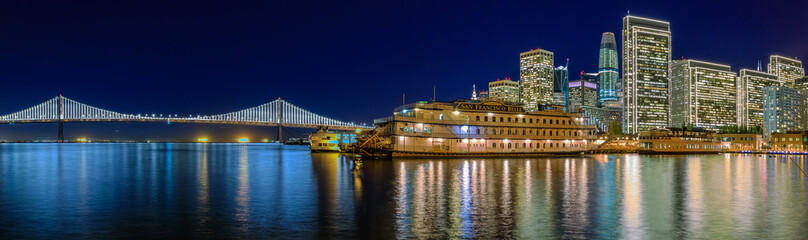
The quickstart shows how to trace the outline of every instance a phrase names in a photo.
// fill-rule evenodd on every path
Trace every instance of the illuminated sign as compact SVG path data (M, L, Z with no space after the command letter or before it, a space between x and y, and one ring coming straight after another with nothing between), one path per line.
M485 102L483 103L460 103L455 106L455 110L466 110L487 111L510 112L524 112L523 107L519 106L509 106L502 103L494 102Z

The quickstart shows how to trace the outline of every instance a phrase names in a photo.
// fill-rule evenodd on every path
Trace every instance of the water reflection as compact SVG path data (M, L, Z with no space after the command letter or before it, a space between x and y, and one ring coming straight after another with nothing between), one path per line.
M359 160L337 154L310 154L305 147L264 144L249 145L229 144L7 144L0 146L0 223L0 238L54 238L67 235L82 238L126 237L131 238L376 238L604 238L608 239L707 238L733 239L764 238L804 238L808 233L808 188L802 172L807 163L805 156L717 155L668 156L602 155L567 158L449 159Z

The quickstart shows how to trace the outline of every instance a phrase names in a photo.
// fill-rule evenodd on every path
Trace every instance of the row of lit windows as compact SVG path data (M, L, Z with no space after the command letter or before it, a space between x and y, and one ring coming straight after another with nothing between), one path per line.
M525 118L517 118L513 118L514 123L519 123L521 119L521 123L527 123ZM560 120L560 125L563 125L572 124L572 120ZM485 122L489 122L489 116L485 116L481 119ZM505 122L506 118L502 117L499 117L499 122ZM532 124L533 122L534 124L534 119L530 118L527 118L528 122ZM495 117L491 117L491 122L497 122L497 118ZM511 117L507 117L507 122L509 123L513 122ZM542 120L542 124L548 124L546 119L541 119ZM480 116L476 116L475 119L477 121L481 121L481 120ZM559 119L555 119L555 124L559 124ZM535 123L539 123L539 119L535 119ZM553 120L551 119L549 124L553 124Z
M536 133L537 137L541 132L541 136L579 136L579 131L568 131L570 130L563 131L555 130L555 132L552 130L549 131L545 130L540 131L536 129ZM519 131L515 129L499 129L499 135L518 135ZM533 130L528 130L522 129L521 135L529 136L533 136ZM476 130L476 134L484 134L488 135L489 133L487 128L482 131L478 127ZM490 134L497 135L497 128L492 128ZM586 132L580 131L582 135ZM594 134L593 132L589 134Z

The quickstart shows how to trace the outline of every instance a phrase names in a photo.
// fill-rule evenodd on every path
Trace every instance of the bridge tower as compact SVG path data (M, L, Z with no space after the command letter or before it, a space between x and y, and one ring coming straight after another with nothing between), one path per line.
M64 142L64 131L63 133L64 127L63 125L64 121L64 99L60 93L57 103L58 113L58 135L57 142L62 143Z
M283 104L284 102L279 96L278 101L278 117L277 115L278 123L278 136L277 138L279 143L283 143L282 133L283 115Z

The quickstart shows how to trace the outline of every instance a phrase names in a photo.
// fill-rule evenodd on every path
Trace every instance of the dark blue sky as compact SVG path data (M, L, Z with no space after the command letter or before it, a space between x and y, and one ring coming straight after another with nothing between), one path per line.
M484 89L488 81L505 77L518 78L518 54L533 48L543 48L555 52L557 66L569 56L573 79L580 70L596 71L600 35L611 30L620 39L621 19L629 9L633 15L669 20L672 27L673 56L730 64L734 70L755 67L758 59L766 62L771 53L808 58L808 4L804 1L732 1L708 3L704 1L647 1L629 2L599 1L464 1L435 3L431 1L373 2L313 1L195 1L180 3L133 1L5 1L0 4L0 114L6 114L39 103L60 93L79 101L111 110L130 113L215 114L251 107L280 97L311 111L342 120L365 122L388 115L401 101L401 94L406 92L408 101L428 100L436 83L439 101L469 96L472 82Z

